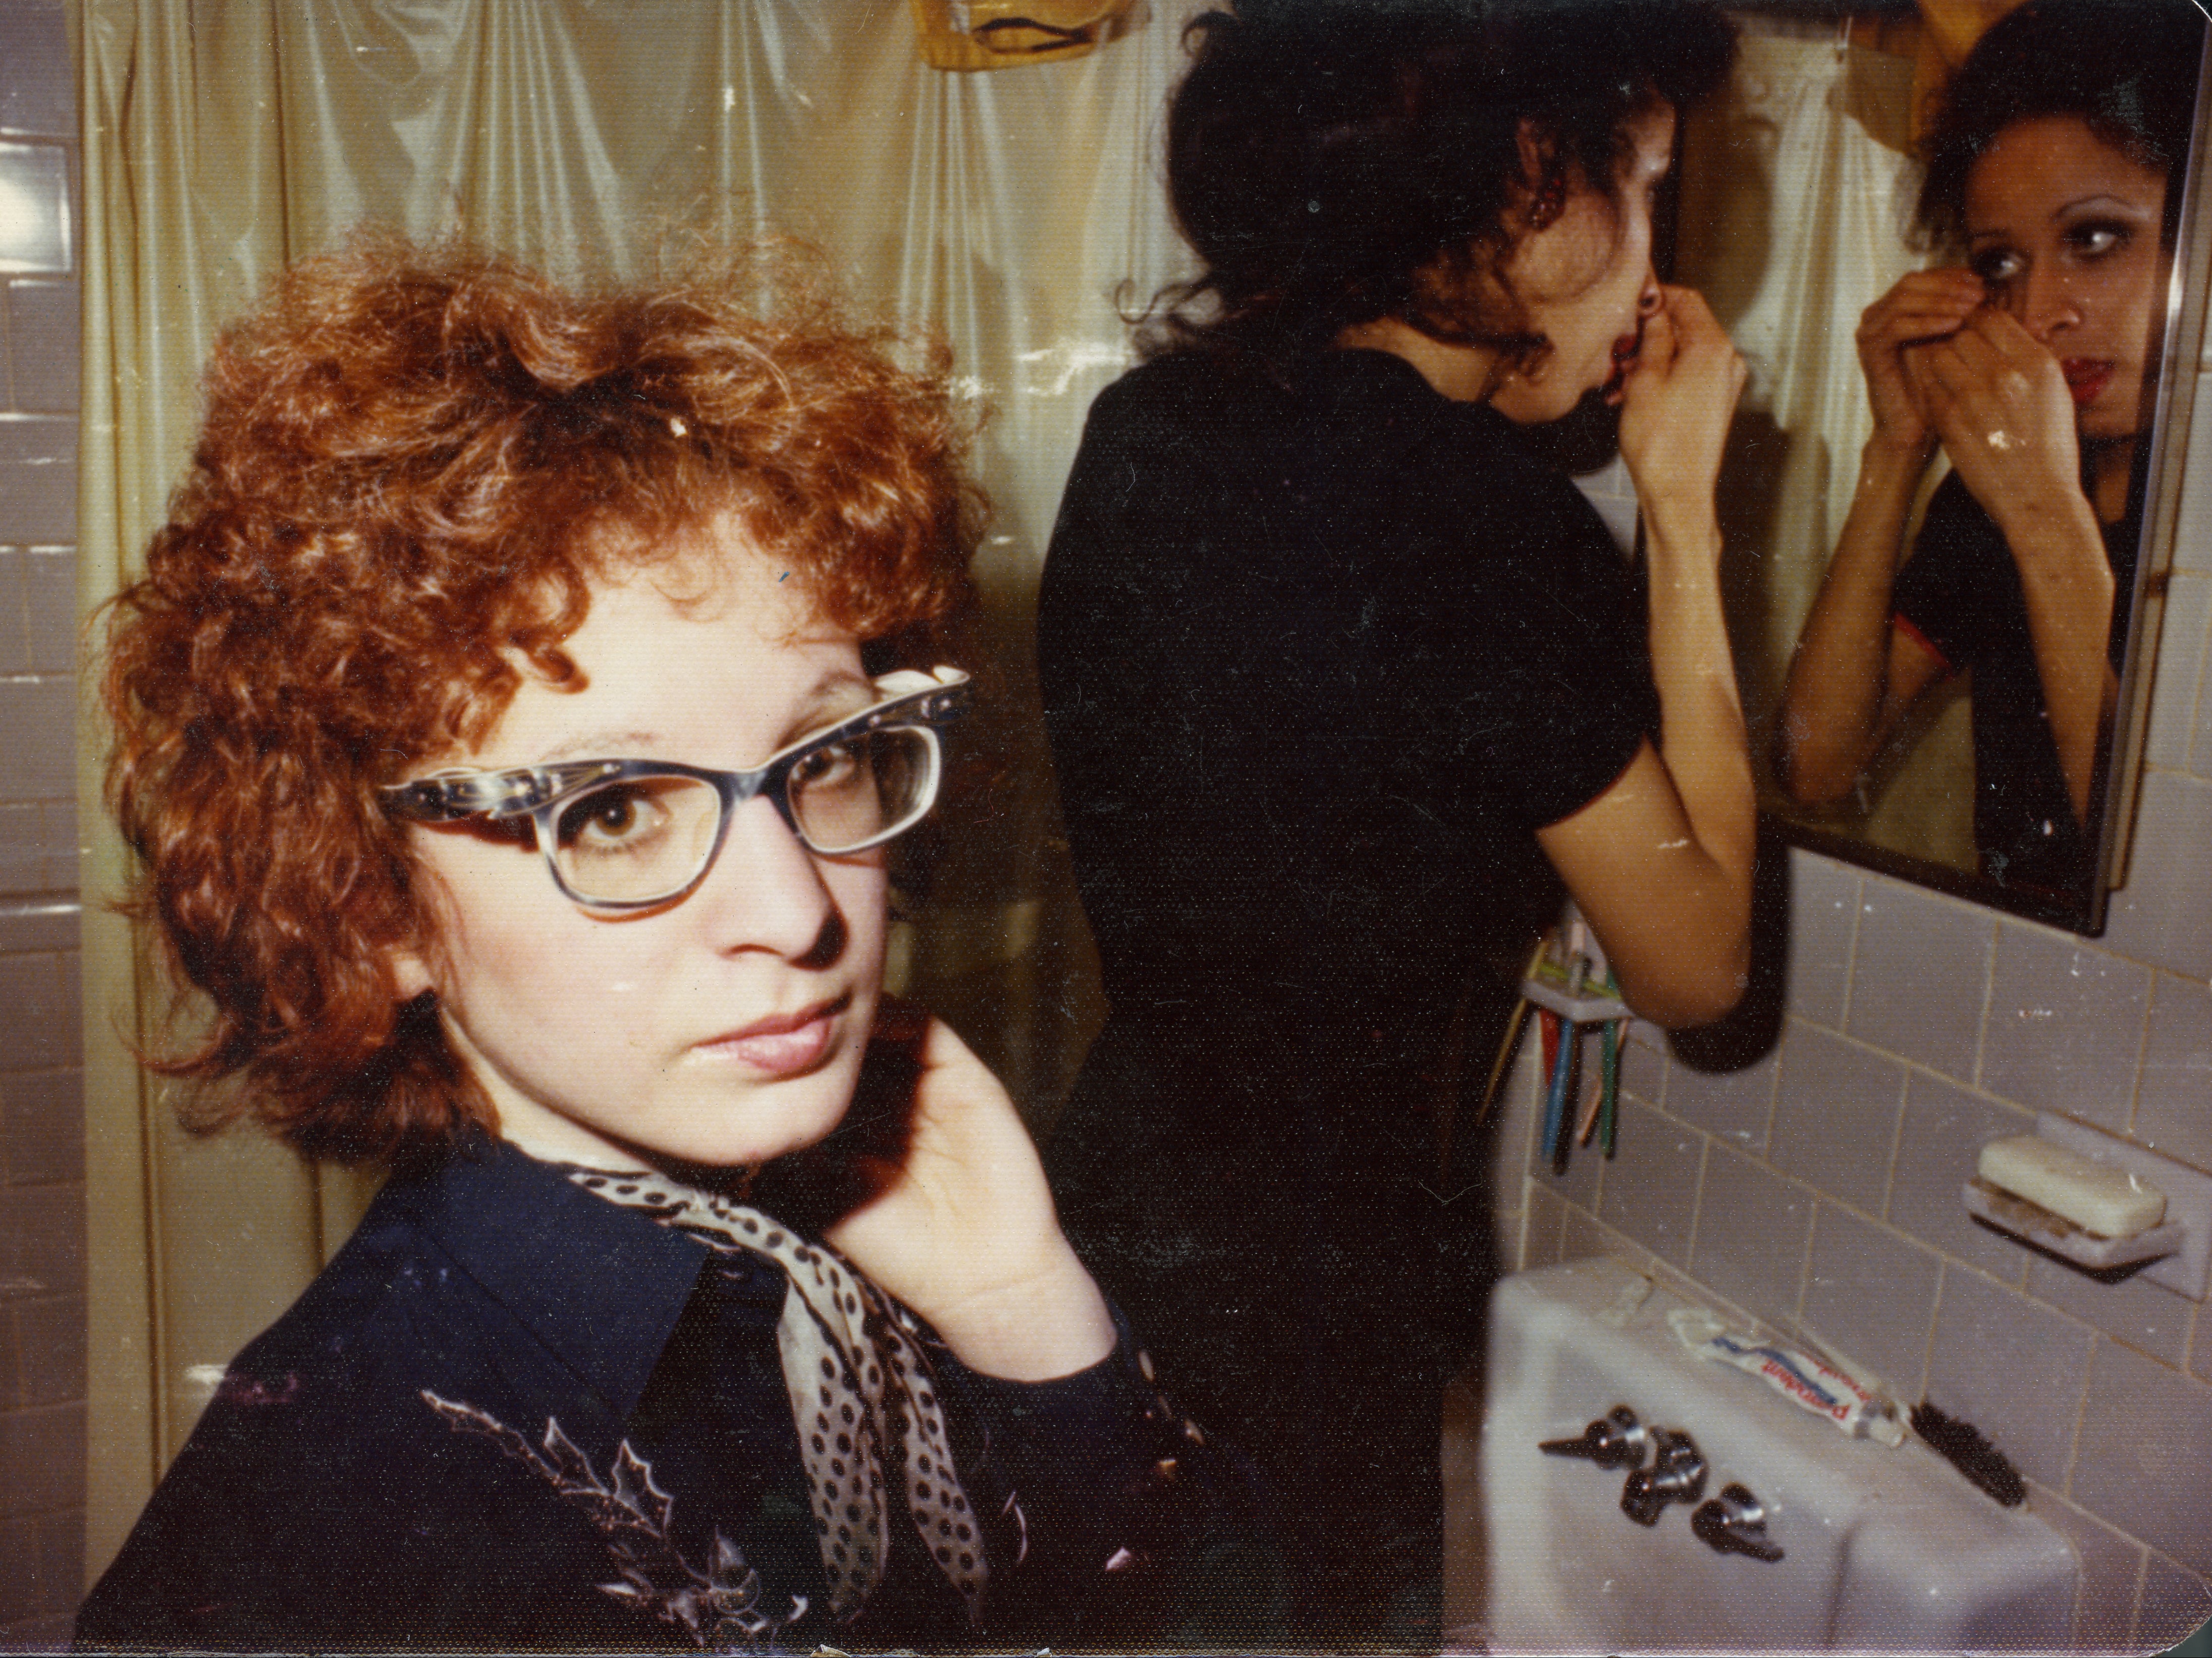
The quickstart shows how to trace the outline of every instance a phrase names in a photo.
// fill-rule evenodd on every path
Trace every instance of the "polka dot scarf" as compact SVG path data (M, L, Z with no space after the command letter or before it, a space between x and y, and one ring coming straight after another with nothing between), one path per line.
M761 1212L650 1173L619 1174L573 1167L568 1176L586 1190L696 1237L720 1253L747 1252L774 1260L789 1282L779 1327L781 1358L805 1461L831 1612L840 1619L859 1609L881 1580L890 1543L884 1470L886 1446L901 1470L908 1509L930 1557L977 1617L988 1576L977 1527L951 1460L936 1386L912 1315L829 1249L808 1243Z

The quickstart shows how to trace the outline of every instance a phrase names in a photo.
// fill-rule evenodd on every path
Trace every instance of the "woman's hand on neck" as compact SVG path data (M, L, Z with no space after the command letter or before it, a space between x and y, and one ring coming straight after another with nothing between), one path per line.
M1340 349L1376 350L1396 355L1410 363L1439 395L1455 402L1486 403L1496 391L1500 353L1492 348L1441 341L1390 315L1369 321L1348 325L1335 336L1334 343Z
M1022 1381L1046 1381L1085 1370L1114 1351L1117 1333L1103 1295L1062 1232L1036 1151L1006 1089L948 1026L909 1005L885 1003L846 1124L823 1141L766 1166L755 1197L784 1223L823 1236L882 1289L927 1319L965 1364L985 1376Z

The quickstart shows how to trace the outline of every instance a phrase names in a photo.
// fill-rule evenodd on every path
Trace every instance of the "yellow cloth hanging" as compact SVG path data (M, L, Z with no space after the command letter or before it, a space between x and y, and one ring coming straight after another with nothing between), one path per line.
M1112 21L1127 9L1128 0L909 0L924 60L935 69L962 71L995 69L1079 56L1094 49Z

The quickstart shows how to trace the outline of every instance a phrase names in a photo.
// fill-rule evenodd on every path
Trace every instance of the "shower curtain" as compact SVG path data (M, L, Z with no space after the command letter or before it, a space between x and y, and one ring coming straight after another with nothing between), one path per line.
M976 564L1007 712L963 733L992 754L1003 786L954 816L948 861L897 940L894 973L968 1032L1032 1111L1055 1097L1094 1024L1081 920L1059 857L1030 689L1028 616L1060 488L1091 396L1128 361L1121 312L1180 272L1154 155L1162 103L1181 63L1182 0L1137 6L1089 57L985 74L950 75L922 66L906 0L75 0L83 146L85 377L80 538L88 608L127 580L185 459L197 421L196 376L216 331L278 267L370 219L425 237L455 229L556 269L583 257L638 276L676 226L737 236L770 228L817 243L860 300L942 335L991 418L976 462L996 511ZM101 906L118 891L125 859L98 805L100 735L88 717L82 741L91 1293L89 1565L110 1558L231 1354L289 1303L358 1218L366 1182L310 1168L251 1133L190 1142L171 1125L163 1086L138 1071L129 1046L159 1031L164 999L121 923Z
M1684 123L1676 279L1705 292L1751 367L1720 489L1729 618L1755 751L1768 756L1790 655L1849 505L1861 448L1872 426L1853 338L1861 312L1921 260L1905 244L1916 175L1908 161L1915 60L1858 46L1836 24L1747 14L1739 63L1728 91L1692 112ZM1900 751L1869 813L1848 826L1876 843L1972 871L1971 743L1963 699L1952 699Z

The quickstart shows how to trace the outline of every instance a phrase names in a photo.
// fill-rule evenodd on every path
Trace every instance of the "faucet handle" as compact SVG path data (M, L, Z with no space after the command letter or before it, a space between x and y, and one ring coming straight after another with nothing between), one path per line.
M1628 1406L1617 1406L1605 1417L1589 1422L1580 1437L1540 1442L1539 1448L1547 1455L1590 1459L1598 1467L1635 1467L1641 1463L1650 1436Z
M1785 1552L1766 1537L1764 1509L1749 1489L1738 1483L1730 1483L1716 1497L1700 1503L1692 1515L1693 1533L1717 1552L1742 1553L1763 1561L1779 1561Z
M1660 1430L1656 1437L1656 1455L1651 1468L1632 1471L1624 1486L1620 1503L1623 1511L1642 1526L1654 1526L1664 1508L1671 1503L1694 1503L1703 1491L1707 1472L1705 1460L1689 1435L1676 1430Z

